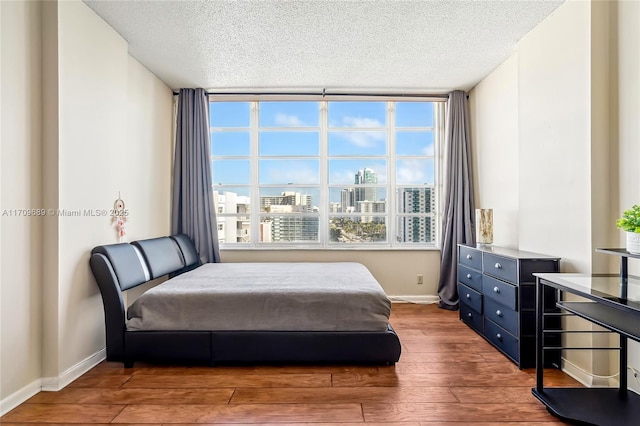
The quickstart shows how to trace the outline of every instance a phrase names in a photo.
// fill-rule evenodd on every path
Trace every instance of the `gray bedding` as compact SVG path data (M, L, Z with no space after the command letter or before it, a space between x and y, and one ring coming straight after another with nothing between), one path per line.
M390 313L391 303L380 285L366 268L361 263L207 263L194 270L171 279L147 291L131 305L128 311L127 330L158 330L311 331L386 331Z

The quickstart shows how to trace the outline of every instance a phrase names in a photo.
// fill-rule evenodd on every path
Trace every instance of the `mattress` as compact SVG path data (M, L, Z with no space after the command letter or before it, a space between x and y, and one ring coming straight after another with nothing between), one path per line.
M127 312L127 330L145 330L272 331L386 331L392 304L380 285L364 265L357 263L339 262L335 263L209 263L167 281L147 291L132 304Z

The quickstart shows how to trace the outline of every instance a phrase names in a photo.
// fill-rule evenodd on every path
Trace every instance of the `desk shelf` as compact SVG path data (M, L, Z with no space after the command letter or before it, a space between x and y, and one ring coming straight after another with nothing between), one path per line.
M625 394L621 395L618 389L612 388L544 388L541 392L534 388L532 392L534 396L542 402L553 415L567 421L580 422L587 424L612 426L637 425L640 418L640 396L630 391Z
M596 252L620 256L624 258L633 258L640 259L640 255L638 254L634 254L627 251L626 249L622 248L598 248L597 247Z
M536 387L532 389L532 394L546 406L548 411L563 420L585 424L606 426L635 425L640 424L640 395L627 389L627 338L640 342L640 301L628 299L630 285L640 289L640 279L636 277L629 277L627 265L628 258L640 259L640 255L629 254L625 249L596 249L597 252L621 257L619 275L594 275L554 273L535 274L537 294L536 301L537 310L536 323ZM545 305L545 300L542 296L546 288L552 288L559 292L570 293L588 299L588 302L557 301L557 307L618 334L620 339L620 388L552 388L544 387L544 350L543 346Z
M582 318L622 335L630 338L636 341L640 341L640 322L637 322L637 317L624 311L605 305L595 302L565 302L558 302L557 306Z

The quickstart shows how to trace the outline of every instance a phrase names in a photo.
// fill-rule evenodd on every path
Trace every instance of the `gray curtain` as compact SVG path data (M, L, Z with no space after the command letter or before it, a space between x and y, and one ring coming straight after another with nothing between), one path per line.
M457 274L457 243L475 244L474 200L470 142L470 133L468 105L466 94L462 91L455 91L449 94L447 105L447 118L445 139L446 165L446 174L444 178L444 207L442 227L441 265L438 292L440 299L439 308L454 310L458 309Z
M213 199L210 153L209 111L207 95L203 89L181 89L178 98L178 106L173 181L172 225L171 230L172 234L185 234L192 238L203 263L220 262L217 230Z

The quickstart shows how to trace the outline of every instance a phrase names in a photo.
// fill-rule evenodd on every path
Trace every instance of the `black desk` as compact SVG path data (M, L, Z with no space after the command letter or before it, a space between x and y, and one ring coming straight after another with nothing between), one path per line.
M536 386L531 392L545 405L550 412L561 419L588 424L608 426L621 425L640 425L640 396L627 389L627 338L640 342L640 278L627 276L627 257L640 258L620 249L597 249L598 252L621 256L621 275L597 274L592 275L560 273L546 273L536 274L537 305L536 338ZM578 295L588 300L584 302L558 301L557 307L601 326L620 335L620 388L544 388L543 365L544 355L543 339L544 301L544 287Z

